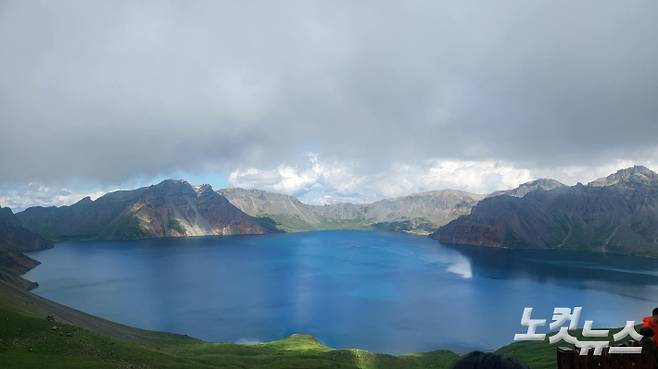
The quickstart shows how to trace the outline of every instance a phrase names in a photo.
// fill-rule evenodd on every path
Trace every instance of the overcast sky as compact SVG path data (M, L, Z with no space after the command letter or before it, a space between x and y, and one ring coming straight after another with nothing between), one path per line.
M144 185L167 177L187 177L193 183L208 182L216 187L233 186L255 187L294 194L309 202L362 201L448 187L483 193L509 187L533 178L550 176L571 184L588 181L635 162L658 170L658 2L654 1L308 1L0 1L0 205L18 209L37 204L67 204L87 194L97 196L107 190Z

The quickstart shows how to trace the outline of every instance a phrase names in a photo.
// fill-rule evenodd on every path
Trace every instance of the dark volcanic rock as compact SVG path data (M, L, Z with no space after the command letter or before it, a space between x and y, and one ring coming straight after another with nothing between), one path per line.
M21 277L20 276L38 265L40 263L18 251L12 249L5 245L0 245L0 280L10 283L23 289L32 289L38 285Z
M39 235L32 232L23 227L20 221L9 208L0 208L0 245L5 245L12 249L19 251L34 251L52 247L52 243Z
M21 251L33 251L52 247L52 243L46 240L40 236L24 228L17 218L9 208L0 208L0 280L6 281L24 289L29 289L37 286L32 282L28 281L20 277L20 276L38 265L38 262L24 255Z
M130 191L118 191L106 194L94 201L86 198L71 206L53 207L31 207L17 215L26 227L48 238L57 240L70 238L81 239L133 239L153 237L169 237L246 234L262 234L276 231L270 224L250 216L235 207L222 196L213 191L209 185L193 187L188 182L180 180L166 180L158 184Z
M658 175L644 167L632 167L592 182L586 186L580 184L570 187L560 187L547 191L531 191L521 198L505 195L487 198L473 208L470 215L461 217L442 227L430 236L444 243L498 247L523 248L566 249L658 256Z

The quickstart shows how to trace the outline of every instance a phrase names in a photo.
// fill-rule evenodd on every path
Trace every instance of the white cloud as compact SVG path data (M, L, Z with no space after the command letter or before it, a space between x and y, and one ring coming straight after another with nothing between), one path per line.
M619 169L639 163L655 170L656 166L652 161L636 162L620 160L601 166L573 166L534 170L526 168L519 168L507 163L492 160L474 161L430 159L417 163L396 163L378 172L365 174L356 165L339 161L323 161L315 154L307 154L308 161L302 165L295 166L282 164L273 169L236 169L229 175L229 184L234 187L253 188L293 195L308 203L321 204L341 202L367 202L421 192L444 189L455 189L484 194L500 190L511 189L525 182L540 178L554 178L568 185L573 185L580 181L586 183L597 178L609 175Z
M282 164L273 169L259 169L255 168L237 169L230 173L229 178L230 185L235 187L254 188L297 196L304 201L322 204L349 201L357 202L364 201L363 195L356 192L364 186L365 177L356 175L351 164L337 161L329 162L321 162L316 154L308 153L306 162L302 167Z
M103 195L105 191L83 192L76 191L68 188L57 188L46 186L35 182L31 182L26 185L20 186L15 186L11 188L6 187L0 187L0 206L10 208L15 212L21 211L30 206L54 206L69 205L74 203L87 196L95 199Z
M615 172L620 169L630 167L634 165L643 165L655 171L658 169L658 162L650 160L646 160L636 161L619 159L607 164L596 166L566 166L547 169L538 169L534 171L535 177L547 177L554 178L568 185L573 185L579 182L583 183L587 183L598 178L604 177Z
M513 166L491 161L428 160L418 164L397 163L377 173L363 174L353 164L337 161L323 161L315 154L307 154L308 161L302 166L280 165L273 169L265 169L251 168L234 170L229 177L230 186L249 188L254 188L293 195L306 202L320 204L343 202L366 202L391 197L402 196L412 193L449 188L481 193L485 193L513 187L532 178L529 170L513 168Z
M355 162L348 162L335 159L326 160L314 153L307 153L302 164L281 164L273 168L237 168L228 174L228 185L234 187L253 188L292 195L307 203L324 204L343 202L362 203L427 191L445 189L455 189L484 194L495 191L513 188L524 182L539 178L553 178L571 186L579 182L584 183L636 164L644 165L654 170L658 169L658 162L649 160L636 162L625 160L617 160L601 166L570 166L541 169L520 168L509 163L491 160L477 161L430 159L412 163L397 162L376 170ZM109 187L92 187L78 184L46 186L37 182L14 186L0 185L0 206L10 207L17 212L31 206L50 206L71 205L87 195L94 199L119 188L127 190L156 183L167 177L161 176L156 178L142 178ZM199 173L193 176L183 173L175 174L175 178L186 178L197 184L213 180L221 182L214 173L203 175Z
M456 189L478 193L487 193L502 189L507 189L532 179L529 169L519 169L511 165L491 160L479 161L444 160L433 159L424 161L419 164L400 164L392 166L388 171L378 175L375 181L379 193L384 197L400 196L412 193L443 189Z

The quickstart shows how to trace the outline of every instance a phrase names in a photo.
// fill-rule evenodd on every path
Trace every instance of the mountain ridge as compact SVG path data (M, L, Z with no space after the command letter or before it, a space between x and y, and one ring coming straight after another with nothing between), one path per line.
M644 166L636 165L635 166L618 170L618 171L605 177L599 178L588 183L588 186L595 187L625 186L640 185L658 185L658 174Z
M71 206L51 207L32 207L16 214L25 227L50 239L59 240L71 238L78 239L135 239L155 237L173 237L244 234L259 234L275 232L273 226L262 220L251 217L232 205L227 199L213 191L209 185L193 186L183 180L165 180L157 184L132 190L121 190L108 193L95 200L84 198Z
M636 166L631 168L622 169L606 177L597 179L585 185L581 184L556 188L548 191L533 191L520 198L511 196L497 196L484 199L474 207L469 215L463 216L439 228L431 237L447 244L518 248L560 249L654 256L658 256L658 174L645 167Z
M554 179L550 178L541 178L534 180L523 183L513 189L508 190L496 191L486 196L490 197L502 195L507 195L517 197L524 197L527 193L539 190L548 191L556 188L565 187L566 185Z
M270 217L287 230L335 229L350 226L360 228L370 228L419 232L430 231L467 212L483 196L457 190L439 190L413 194L364 204L344 203L325 205L306 204L292 196L254 189L228 188L217 190L236 206L250 215L260 217Z
M136 189L110 192L94 200L86 196L72 205L57 207L31 207L16 215L25 228L54 240L69 239L132 239L152 237L179 237L209 235L258 234L273 232L342 229L376 229L427 234L446 243L482 245L494 247L577 248L593 249L597 243L601 251L625 251L623 243L638 242L642 253L651 252L651 228L655 217L653 190L658 191L658 174L643 166L635 166L592 181L586 185L567 186L554 179L541 178L521 184L515 188L484 195L449 189L422 192L363 204L345 203L326 205L305 204L294 196L254 189L226 188L215 191L210 185L192 185L184 180L165 180L157 184ZM627 210L631 205L644 216L639 215ZM597 230L587 228L592 224L597 224ZM638 231L638 225L647 228ZM579 212L576 206L586 210Z

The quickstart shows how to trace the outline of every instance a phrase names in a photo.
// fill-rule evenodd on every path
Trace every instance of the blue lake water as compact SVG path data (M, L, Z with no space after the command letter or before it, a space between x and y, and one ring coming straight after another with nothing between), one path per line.
M212 341L257 342L282 338L293 333L311 334L329 346L338 348L355 347L381 352L402 353L446 348L461 351L476 349L493 349L510 342L514 334L525 330L519 325L524 306L535 306L533 317L550 319L553 307L583 306L582 320L594 320L594 327L621 326L627 320L639 320L658 304L658 261L639 258L583 254L444 246L428 238L397 233L357 231L333 231L250 236L59 243L52 249L29 254L43 263L25 276L40 283L35 293L66 305L118 322L141 328L181 333Z

